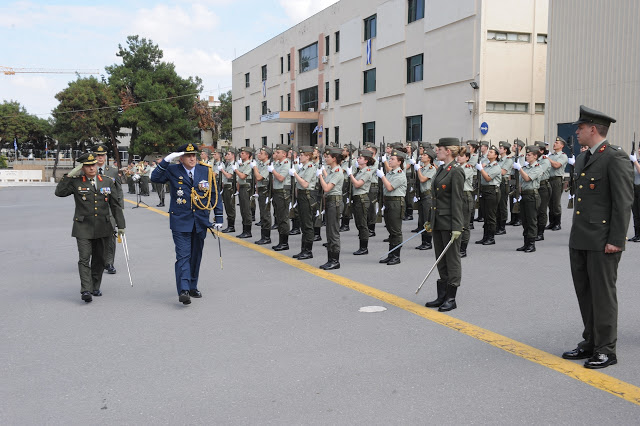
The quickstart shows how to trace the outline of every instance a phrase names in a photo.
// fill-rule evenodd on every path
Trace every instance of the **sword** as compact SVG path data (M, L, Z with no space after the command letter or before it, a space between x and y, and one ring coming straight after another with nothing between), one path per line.
M129 255L128 246L127 244L126 235L123 234L122 237L118 236L118 242L123 244L123 250L125 257L125 261L127 269L128 275L130 282L132 288L133 286L132 278L130 272L129 259Z
M436 261L434 265L433 265L428 273L414 294L418 294L423 285L427 280L430 275L444 256L454 241L454 239L451 239L447 245L445 247L441 254Z
M214 228L208 227L208 229L211 233L214 239L218 238L217 239L219 244L219 252L220 264L221 270L223 269L222 254L221 249L221 245L220 231L218 227L218 229L217 236L215 232L214 233Z
M382 256L381 255L380 260L384 259L387 255L399 248L401 247L412 239L418 236L427 230L425 229L423 229L411 237L406 240L402 242L398 245L387 252Z

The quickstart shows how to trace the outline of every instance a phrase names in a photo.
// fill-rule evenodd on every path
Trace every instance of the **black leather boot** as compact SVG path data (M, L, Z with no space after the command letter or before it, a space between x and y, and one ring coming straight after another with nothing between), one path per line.
M289 250L288 239L288 234L279 235L279 241L278 245L271 247L275 251L280 251Z
M437 307L441 306L444 302L445 300L446 290L447 286L445 282L439 279L438 281L437 279L437 298L434 300L425 304L426 307Z
M353 255L364 255L368 254L368 240L360 240L360 245L358 250L353 253Z
M349 223L349 218L342 218L341 221L341 225L339 229L339 232L345 232L350 230Z
M292 228L289 232L289 235L298 235L301 233L299 225L299 220L297 219L293 219L292 222Z
M427 250L432 249L432 242L431 244L432 237L430 234L425 231L421 235L422 242L421 245L417 246L416 249L421 250Z
M260 245L262 245L271 244L270 231L271 230L261 230L261 239L255 242L255 244Z
M488 233L486 229L484 229L483 232L483 237L482 239L475 242L475 244L484 244L488 237Z
M396 265L401 263L400 256L401 247L396 249L391 253L392 257L387 263L387 265Z
M369 226L368 224L369 234L370 239L371 237L376 237L375 228L375 224L370 224Z
M320 234L321 228L319 227L314 227L314 237L313 241L315 242L318 241L322 241L321 235Z
M233 223L229 223L227 227L228 228L226 228L220 232L225 233L232 233L236 232L235 229L234 225Z
M456 297L458 287L449 285L447 285L446 290L445 300L443 304L438 308L438 311L443 312L450 311L457 308L455 297Z
M525 248L524 252L527 253L535 252L536 251L535 242L534 240L529 240L528 243L527 247Z
M497 231L496 229L495 235L505 235L506 233L506 223L505 221L501 221L498 226Z
M640 242L640 227L634 227L635 234L634 237L631 238L627 241L636 242Z
M251 229L251 225L243 225L243 232L235 237L239 238L251 238L252 236Z
M522 223L520 219L520 214L518 213L516 214L515 215L515 221L513 222L513 226L522 226Z
M460 257L462 258L467 257L467 252L466 250L468 245L468 241L467 243L461 243L460 252Z
M526 237L524 237L524 242L523 246L520 247L515 250L517 251L525 251L528 246L529 242L528 238Z
M538 229L538 233L535 239L535 241L543 241L544 239L544 228L540 228L542 229Z
M339 257L339 253L335 253L329 252L328 255L328 262L320 266L320 269L327 270L331 270L338 269L340 268Z
M312 249L313 242L309 243L305 243L303 247L303 251L298 255L297 259L300 260L304 260L313 258Z
M491 231L487 231L487 236L486 240L481 244L483 245L495 245L494 232L492 229Z

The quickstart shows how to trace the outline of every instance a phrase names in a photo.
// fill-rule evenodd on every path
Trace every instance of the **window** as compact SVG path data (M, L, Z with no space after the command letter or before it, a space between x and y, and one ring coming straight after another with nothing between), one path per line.
M260 139L262 139L262 146L267 146L267 138L268 137L264 136Z
M364 93L376 92L376 70L374 67L373 69L365 71L364 72Z
M535 113L538 114L544 114L545 112L545 104L543 103L536 103L535 106Z
M299 50L299 56L300 68L299 72L302 73L311 70L316 69L318 65L318 47L317 42L304 48Z
M280 134L280 144L284 144L284 135L282 134Z
M329 82L325 82L325 102L328 102L329 100Z
M336 101L339 100L339 95L340 81L341 80L337 79L335 81L335 89L334 87L335 99Z
M365 41L376 37L376 25L377 15L372 15L364 20L364 39Z
M250 139L245 139L245 146L248 147L250 146Z
M284 57L282 57L280 58L281 74L285 73L284 72Z
M486 107L486 112L493 112L524 113L528 112L529 103L518 103L496 102L487 102Z
M335 34L335 51L336 53L340 51L340 33L338 30Z
M329 56L330 54L330 37L327 35L325 38L325 56Z
M261 105L262 111L262 115L268 114L267 113L267 101L262 101Z
M250 73L246 73L245 76L245 86L246 88L250 87Z
M369 122L367 123L363 123L363 143L369 143L367 142L375 143L375 122Z
M334 143L338 144L339 146L339 126L335 126L334 129Z
M291 55L289 54L287 54L287 71L290 71L291 67Z
M537 34L536 40L537 38L537 43L543 44L547 44L547 34Z
M308 111L310 108L317 112L318 106L318 85L310 88L299 91L300 105L300 111Z
M262 81L268 80L267 79L267 65L263 65L262 68L261 73L262 71Z
M284 109L284 97L282 94L280 97L280 111L283 111Z
M407 58L407 83L417 82L423 80L423 54L420 54Z
M487 39L490 40L502 41L517 42L526 42L526 43L530 42L531 34L527 33L502 32L489 31L487 33Z
M406 123L407 127L406 132L406 141L422 141L422 115L418 116L410 116L406 118Z
M248 121L250 120L250 108L249 106L245 106L245 120Z
M417 20L424 18L424 12L425 0L408 0L408 23L411 23Z
M287 111L291 111L291 94L287 94Z

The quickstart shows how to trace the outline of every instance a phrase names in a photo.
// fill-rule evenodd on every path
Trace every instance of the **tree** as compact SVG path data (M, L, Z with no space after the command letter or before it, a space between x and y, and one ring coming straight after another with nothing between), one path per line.
M16 140L20 151L31 150L35 151L36 155L40 156L39 151L43 151L45 147L45 143L51 135L51 122L33 115L28 114L25 108L15 101L4 101L0 107L0 143L2 148L13 149L13 141Z
M163 54L162 50L150 40L136 36L128 36L126 48L119 44L117 56L122 58L122 65L114 65L106 67L110 85L118 95L123 108L118 120L121 127L128 127L132 129L130 153L139 155L143 157L154 152L167 152L184 143L197 141L194 133L198 123L192 108L202 87L201 78L191 77L184 79L177 75L173 64L161 61Z
M217 142L217 125L212 109L208 106L208 101L204 100L197 100L194 104L193 109L193 113L197 121L198 128L203 131L211 131L214 144Z
M230 91L223 93L219 96L220 105L214 108L214 115L215 119L219 125L219 139L232 140L232 92Z
M100 141L106 140L111 142L114 157L119 164L119 155L117 145L117 136L119 129L117 121L119 100L114 91L103 81L98 81L94 76L86 78L78 77L76 81L70 82L67 88L55 95L60 104L52 111L56 121L54 127L54 132L61 145L70 145L73 150L78 149L83 150Z

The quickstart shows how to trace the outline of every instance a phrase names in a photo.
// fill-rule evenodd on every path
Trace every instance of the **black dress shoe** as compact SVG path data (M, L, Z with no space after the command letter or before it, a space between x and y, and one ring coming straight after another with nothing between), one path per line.
M98 297L102 296L102 292L99 290L94 290L91 294L94 296Z
M272 242L270 238L266 238L264 237L259 240L254 242L254 243L258 245L262 245L271 244Z
M495 233L495 235L504 235L506 234L506 230L502 228L501 229L497 229Z
M114 266L112 264L108 264L106 265L105 266L105 270L106 270L108 274L116 274L116 270Z
M419 227L416 228L410 231L412 233L417 233L421 231L422 229Z
M584 365L585 368L594 369L598 369L605 368L611 365L617 364L617 359L616 354L605 354L595 352L593 356L586 361Z
M484 222L484 218L480 217L474 220L477 222Z
M547 230L548 230L552 229L555 225L553 223L549 223L545 228Z
M398 256L394 256L387 262L387 265L396 265L401 263L400 257Z
M422 244L416 247L416 249L421 250L427 250L432 249L432 244L430 243L422 243Z
M261 220L260 222L259 220L256 224L255 222L255 226L256 226L260 227L262 224Z
M232 233L236 232L235 229L235 227L231 226L228 227L221 231L223 233Z
M366 255L370 252L368 252L368 248L362 248L362 247L360 248L354 252L353 251L353 255Z
M271 226L271 230L274 230L278 228L278 224L276 223L275 223Z
M242 239L251 238L252 236L253 235L249 232L247 232L245 231L235 237Z
M289 250L289 246L287 242L287 244L282 243L284 244L279 244L271 248L275 251L282 251Z
M518 220L512 225L515 226L522 226L522 222L519 220Z
M489 237L481 244L484 245L494 245L495 243L495 239L493 237Z
M320 235L315 235L313 240L314 242L318 241L322 241L322 239Z
M90 303L92 300L92 296L90 292L86 291L85 291L81 293L81 299L87 303Z
M388 236L387 238L383 239L383 242L389 242L389 238L390 239Z
M552 231L556 231L561 230L561 225L558 224L554 225L551 229Z
M350 227L347 225L343 225L339 228L339 232L345 232L350 230Z
M202 293L198 290L196 289L194 290L189 290L188 294L189 292L190 297L196 298L200 298L202 297Z
M313 256L312 252L307 250L308 251L304 251L297 255L296 254L298 260L304 260L313 258Z
M535 241L542 241L544 240L544 236L543 234L539 234L535 237Z
M587 351L579 347L576 348L570 351L565 352L562 354L562 358L565 359L574 360L591 358L593 355L593 351Z
M322 246L324 247L328 247L328 243L323 243Z
M375 237L376 235L375 231L373 231L369 230L369 238Z
M379 260L379 263L387 264L393 257L394 256L388 255L387 257L381 260Z
M409 221L413 220L413 216L411 215L407 215L403 217L403 221Z
M185 290L184 290L180 292L179 297L179 302L181 302L185 305L187 305L191 303L189 291Z
M299 228L293 228L293 229L289 231L289 235L297 235L301 234L301 232Z

